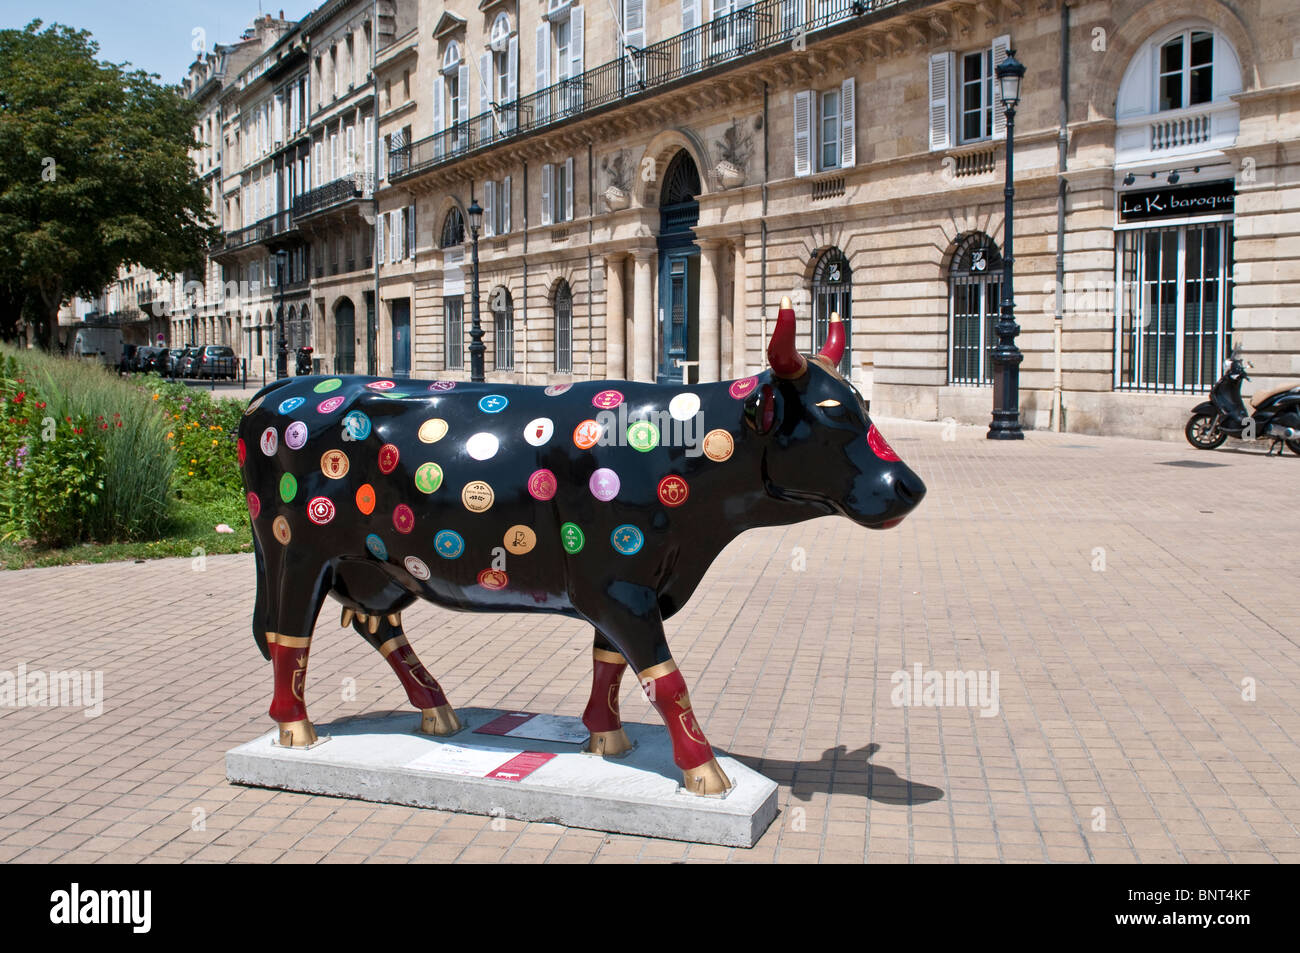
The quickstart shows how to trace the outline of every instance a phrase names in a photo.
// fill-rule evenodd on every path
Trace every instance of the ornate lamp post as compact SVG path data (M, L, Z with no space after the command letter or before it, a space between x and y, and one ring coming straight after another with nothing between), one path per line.
M277 321L278 339L276 361L276 379L282 379L288 376L287 365L287 357L288 353L284 322L284 285L285 265L287 258L287 251L282 248L275 252L277 268L277 289L279 293L279 306L277 314Z
M468 211L472 242L472 312L471 343L469 347L471 362L471 382L485 382L484 359L485 346L482 342L483 332L480 322L478 238L484 212L473 196Z
M1008 440L1023 439L1019 410L1019 366L1024 358L1014 340L1020 329L1014 319L1013 264L1014 123L1025 66L1015 59L1014 50L1009 50L1006 58L997 66L996 73L1006 119L1006 152L1003 269L1000 316L995 328L998 341L992 352L994 368L994 408L987 438Z
M196 297L195 289L191 288L186 292L188 299L190 312L189 327L189 344L191 347L195 346L195 329L197 322L197 315L195 299Z

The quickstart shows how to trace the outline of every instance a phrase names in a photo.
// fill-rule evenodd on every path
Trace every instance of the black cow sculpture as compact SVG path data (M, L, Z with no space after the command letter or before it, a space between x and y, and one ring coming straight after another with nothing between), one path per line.
M917 505L926 491L923 482L897 457L870 421L859 393L835 371L844 347L843 325L835 318L822 353L808 361L795 348L795 316L785 300L768 347L770 369L744 380L688 386L609 381L540 387L313 376L276 381L251 400L240 427L238 448L255 540L257 588L252 634L274 667L274 695L270 709L283 746L305 746L317 741L304 701L305 675L313 627L327 594L343 604L342 617L388 660L422 717L420 731L445 736L462 727L443 691L406 642L400 615L418 596L455 610L551 612L584 619L594 626L594 685L583 716L590 752L611 757L631 748L619 715L619 683L629 663L667 726L688 792L721 795L731 788L692 710L687 688L665 641L663 622L686 603L717 554L744 530L839 514L872 529L893 526Z

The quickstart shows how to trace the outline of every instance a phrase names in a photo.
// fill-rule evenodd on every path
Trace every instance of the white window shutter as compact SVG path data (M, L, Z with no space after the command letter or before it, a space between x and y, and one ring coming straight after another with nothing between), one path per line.
M504 178L502 192L500 199L502 206L502 218L503 234L509 233L511 226L511 193L512 181L511 176L508 175Z
M467 123L470 117L470 82L469 75L470 71L468 65L460 65L459 70L459 116L457 121L461 123Z
M377 263L381 263L384 261L385 241L385 231L384 227L386 215L381 214L376 216L376 247L375 254Z
M492 56L490 52L483 52L479 58L479 113L489 112L492 99Z
M948 149L952 143L951 129L952 121L951 96L953 53L950 51L931 55L929 65L930 146L931 150Z
M805 90L794 93L794 172L796 176L808 176L811 172L811 116L813 96L812 91Z
M536 33L536 89L540 91L550 85L549 71L550 61L550 21L544 21L538 25Z
M565 160L565 194L564 198L565 206L565 221L572 221L574 218L574 159L571 157Z
M273 130L275 143L279 144L282 140L284 106L283 95L276 95L274 102L274 121Z
M1008 56L1010 41L1009 35L1003 35L993 39L991 47L992 72L991 81L993 93L992 102L993 120L992 137L1001 138L1005 137L1005 115L1002 104L1000 86L996 76L996 69Z
M640 48L645 47L645 0L624 0L624 19L623 28L626 44Z
M369 176L374 174L375 166L374 117L366 116L364 126L364 133L365 142L364 147L365 163L364 172Z
M682 14L682 28L683 32L693 29L700 25L699 12L699 4L700 0L682 0L681 4Z
M402 210L393 210L389 224L390 238L390 261L398 261L402 258L401 251L402 227L401 229Z
M415 218L416 206L413 201L407 208L406 215L406 249L408 258L414 259L415 255L416 239L416 220Z
M570 64L569 77L577 77L583 72L584 50L584 9L579 6L571 8L569 20L570 24Z
M507 54L508 69L507 74L507 99L512 102L517 98L519 49L517 34L509 39Z
M495 182L489 180L484 183L484 229L485 237L494 237L494 214Z
M344 174L350 174L355 170L354 166L355 146L355 126L348 126L346 129L346 142L345 146L346 152L344 159Z
M432 111L433 131L438 134L445 129L444 112L446 95L445 90L445 77L439 73L434 79L434 83L432 103Z
M542 168L541 209L542 224L548 226L552 224L552 199L553 165L545 163Z
M846 168L854 166L856 161L855 80L852 76L842 81L841 94L841 167Z

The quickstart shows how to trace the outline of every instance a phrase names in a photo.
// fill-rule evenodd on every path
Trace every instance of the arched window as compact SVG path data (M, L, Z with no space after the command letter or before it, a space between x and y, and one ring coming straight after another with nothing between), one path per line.
M949 275L950 306L949 343L949 382L959 384L986 384L992 382L993 371L991 353L996 340L994 330L999 311L1002 274L1002 260L996 244L984 233L973 233L962 240L953 258Z
M489 305L493 316L495 351L495 369L505 371L514 370L514 338L513 305L510 293L505 287L499 286L490 294Z
M830 316L837 313L843 322L845 335L845 348L839 364L840 373L847 378L851 371L851 313L852 291L851 268L843 253L837 248L832 248L824 253L815 266L813 280L814 334L814 350L820 351L828 336Z
M452 39L447 45L443 57L442 68L444 72L453 70L459 67L461 60L461 55L458 43Z
M556 290L554 300L555 353L555 369L557 373L572 373L572 352L573 306L571 289L567 282L562 280Z
M445 248L463 245L465 238L465 223L459 208L453 207L447 214L442 229L440 247Z
M507 49L512 30L509 15L503 11L498 13L493 22L490 33L489 44L494 51L503 52Z

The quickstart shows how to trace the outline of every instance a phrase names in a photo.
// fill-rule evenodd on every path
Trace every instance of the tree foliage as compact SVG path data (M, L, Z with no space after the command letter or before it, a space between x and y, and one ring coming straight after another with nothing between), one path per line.
M191 150L198 147L192 135L198 108L174 86L159 85L157 75L98 60L98 45L87 32L34 20L23 30L0 30L0 291L0 308L24 297L37 296L47 317L46 336L56 331L58 307L72 296L95 297L115 276L119 266L137 265L166 274L199 267L214 232L204 191L196 178ZM0 329L12 315L0 315Z

